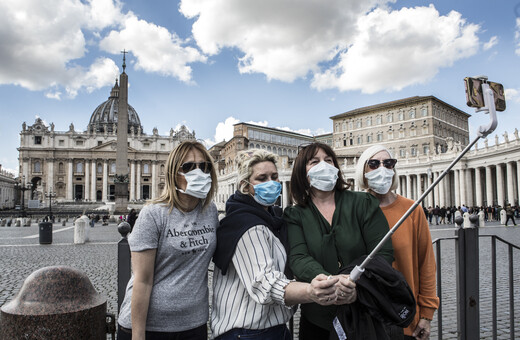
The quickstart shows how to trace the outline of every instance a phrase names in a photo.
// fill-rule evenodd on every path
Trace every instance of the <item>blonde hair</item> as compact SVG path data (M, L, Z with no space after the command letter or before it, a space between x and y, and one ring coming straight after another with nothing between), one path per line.
M356 170L355 179L360 188L364 190L368 189L367 183L365 179L365 168L367 161L371 159L374 155L382 151L386 151L389 155L391 159L393 156L389 149L382 145L377 144L368 148L363 152L358 161L356 166ZM392 184L389 190L390 191L397 189L398 185L398 177L396 169L394 167L394 175L392 179Z
M207 207L212 200L217 190L217 177L215 167L215 165L211 156L204 146L200 142L194 141L184 141L172 150L169 155L166 166L166 182L162 194L157 198L151 200L147 203L160 203L168 205L170 208L170 212L174 207L182 211L183 211L179 194L177 190L178 186L177 176L182 165L188 153L193 150L198 150L204 157L206 161L211 162L212 166L210 174L212 182L211 184L211 188L203 202L203 208Z
M270 152L260 149L249 149L238 153L236 159L238 168L237 185L237 190L243 194L247 194L249 192L245 189L249 186L249 179L252 174L252 169L256 164L267 161L272 162L276 166L277 159L276 155Z

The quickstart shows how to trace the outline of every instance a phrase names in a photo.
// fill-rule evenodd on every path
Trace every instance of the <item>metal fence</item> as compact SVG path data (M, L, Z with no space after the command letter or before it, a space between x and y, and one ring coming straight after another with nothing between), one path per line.
M477 215L469 216L469 222L467 227L462 228L463 218L456 220L457 228L455 236L433 239L437 261L437 295L442 299L436 315L437 320L436 329L438 340L449 338L449 330L443 329L443 321L446 317L443 308L448 302L442 300L444 288L450 289L452 282L443 278L442 256L441 245L452 239L454 243L453 250L455 254L455 278L457 326L455 332L455 338L463 340L490 338L494 340L499 338L499 326L497 310L499 296L501 301L508 301L508 308L501 308L503 317L502 321L507 318L509 327L505 327L505 322L500 322L501 326L500 331L501 339L515 339L515 288L514 273L514 251L519 251L520 247L494 235L479 235L479 220ZM506 249L507 257L507 272L497 276L497 242ZM488 259L491 265L489 269L480 270L486 266L480 264L480 253L481 247L478 241L489 241L491 251ZM486 328L481 326L481 310L485 311L486 316L491 316L486 319ZM491 310L489 315L487 307L483 308L481 302L490 298ZM491 326L491 331L489 335L482 334L482 328L486 329L489 322ZM491 293L490 297L486 295L481 297L482 291L482 286L488 287L484 293ZM502 283L499 290L498 282Z

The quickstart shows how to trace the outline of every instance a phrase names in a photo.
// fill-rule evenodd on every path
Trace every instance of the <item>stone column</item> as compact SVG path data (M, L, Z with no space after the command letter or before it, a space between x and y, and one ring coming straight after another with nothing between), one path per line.
M465 171L466 175L465 177L466 179L465 185L466 189L466 207L470 207L474 206L473 194L474 188L473 184L472 177L471 169L468 169Z
M497 164L496 169L496 174L497 174L496 178L497 182L496 181L497 191L497 204L502 206L503 208L504 206L504 200L505 202L504 193L504 181L502 172L502 168L501 164Z
M435 186L433 192L434 190L434 201L432 205L434 207L441 204L438 202L440 202L439 197L440 197L439 184ZM434 181L436 181L437 180L439 176L439 172L435 171L437 172L434 172Z
M88 201L90 200L90 186L89 188L90 182L90 162L85 160L84 168L85 174L85 180L84 178L85 184L84 192L85 194L85 200Z
M282 184L283 189L282 190L282 207L284 208L288 206L289 206L289 197L288 186L287 181L283 181Z
M73 199L73 164L72 159L69 159L68 162L67 184L67 189L66 198L68 201L72 201Z
M476 202L475 202L478 207L483 206L482 191L481 174L481 170L479 167L475 167L475 196Z
M22 176L25 177L26 182L30 180L29 175L29 158L25 158L23 159L22 172ZM26 184L25 182L24 186Z
M417 199L418 199L422 196L423 192L421 185L421 174L417 174L416 176L417 188Z
M56 191L56 189L54 183L54 160L52 159L48 159L46 160L47 170L47 191L52 191L50 190Z
M520 204L520 161L518 161L516 162L517 168L517 180L516 184L517 192L517 204Z
M97 197L96 190L97 168L97 164L96 160L93 160L91 166L91 199L92 201L96 201Z
M155 161L152 161L152 170L151 168L152 174L152 185L151 198L156 198L156 191L157 182L156 167L157 161L153 160Z
M488 206L492 206L494 202L493 203L494 198L493 193L494 192L493 188L493 184L492 171L491 166L487 166L485 167L486 185L486 198L487 204Z
M438 185L439 189L439 196L437 201L438 201L440 207L446 206L446 198L445 189L446 177L444 177L439 183Z
M427 202L426 206L433 206L434 202L433 197L433 190L429 192L427 196ZM431 172L427 175L427 179L428 187L429 187L432 185L433 181L433 172Z
M137 164L137 170L136 189L136 199L139 200L142 198L141 193L142 192L141 187L141 162L138 161Z
M513 171L514 173L513 167L513 163L511 162L507 162L506 166L507 186L506 184L507 190L507 201L512 205L516 204L515 203L514 186L514 182Z
M130 196L129 198L131 201L136 199L135 192L136 179L135 168L135 161L131 161L130 168L130 184L129 182L130 188Z
M102 181L103 185L102 190L102 201L104 202L108 202L108 161L106 160L104 160L103 165L103 177Z
M459 175L460 171L458 170L454 170L454 182L455 192L455 196L454 201L455 199L454 205L457 207L463 205L461 204L460 185L460 179Z
M462 168L459 172L459 180L460 200L460 205L464 204L464 205L468 206L467 197L466 182L467 184L466 177L466 170Z
M406 197L410 199L413 199L412 194L412 189L411 176L409 175L405 175L406 183Z

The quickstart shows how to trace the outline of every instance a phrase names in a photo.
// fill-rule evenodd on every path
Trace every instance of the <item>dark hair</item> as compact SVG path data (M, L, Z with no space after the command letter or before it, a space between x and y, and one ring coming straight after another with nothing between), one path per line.
M310 197L310 185L308 180L306 167L309 160L315 156L319 149L323 150L328 156L332 157L334 165L336 168L340 169L336 156L331 147L326 144L318 142L315 142L300 149L300 150L294 162L290 185L291 195L294 202L298 205L304 206L308 204ZM347 189L348 187L342 176L342 172L338 171L338 178L334 190L337 191L342 191Z

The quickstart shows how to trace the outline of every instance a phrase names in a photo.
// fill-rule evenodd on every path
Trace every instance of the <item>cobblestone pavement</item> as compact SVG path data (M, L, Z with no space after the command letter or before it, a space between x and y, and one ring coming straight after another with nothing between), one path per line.
M98 223L94 228L88 228L90 241L82 245L73 245L73 225L70 221L64 226L60 223L55 223L53 229L53 242L49 245L39 245L39 227L35 222L29 227L0 227L0 305L12 300L21 287L26 277L39 268L55 265L67 265L83 271L87 274L96 290L107 299L107 312L117 314L117 243L121 237L117 231L117 224L102 226ZM457 339L456 271L454 258L455 244L454 240L441 240L441 245L442 303L442 333L439 338L437 323L437 312L432 323L432 339ZM491 252L490 237L480 237L480 320L481 339L492 339L492 333ZM510 326L508 264L508 249L499 241L497 245L497 310L498 339L510 339ZM520 227L504 227L493 221L480 230L480 235L496 235L520 247ZM514 267L514 314L516 318L520 317L520 250L513 250ZM454 236L455 232L454 225L431 225L432 240ZM520 322L515 322L515 338L520 340ZM298 330L299 312L295 316L295 330Z

